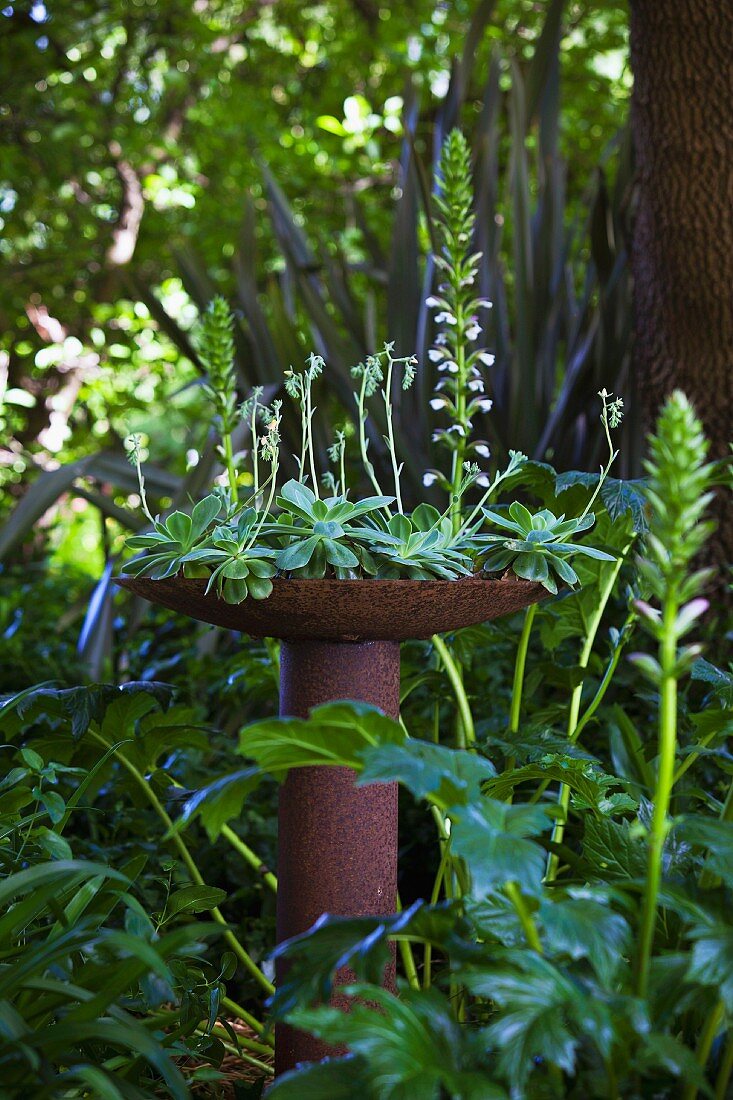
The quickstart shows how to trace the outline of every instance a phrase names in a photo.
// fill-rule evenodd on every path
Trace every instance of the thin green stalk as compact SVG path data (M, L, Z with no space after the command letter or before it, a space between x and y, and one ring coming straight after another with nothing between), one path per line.
M385 385L383 391L387 430L387 443L392 466L397 510L399 514L403 514L403 505L401 495L399 467L397 459L394 439L393 422L392 392L393 378L393 361L390 355Z
M637 966L637 993L641 998L647 995L652 951L662 870L663 847L668 829L668 815L674 779L677 723L677 681L675 673L677 642L674 626L678 610L678 602L675 585L671 584L663 607L662 630L659 652L661 671L659 728L659 748L657 778L648 848L647 877L643 899Z
M530 948L539 954L543 954L543 948L535 922L526 904L518 883L511 881L506 884L504 889L516 912Z
M509 719L509 730L510 734L516 734L519 728L527 652L531 633L538 605L532 604L526 610L515 661ZM514 755L507 758L506 771L513 771L516 765L516 759ZM512 802L511 793L507 801Z
M222 438L225 460L231 497L232 507L236 508L238 497L237 477L234 462L231 435L229 432L225 432Z
M585 671L589 663L598 630L620 571L631 543L627 543L609 573L607 579L600 589L598 601L590 620L579 660L579 667ZM558 799L561 812L554 826L551 840L557 844L562 844L568 814L570 790L567 784L561 784ZM570 743L574 741L580 715L584 678L572 691L568 715L567 736ZM551 853L548 859L546 878L549 882L556 877L559 864L557 854Z
M432 643L441 660L454 692L461 724L460 731L462 743L458 747L466 747L475 745L475 729L471 709L462 679L460 668L454 660L447 646L441 637L437 634L432 636Z
M451 859L450 850L450 839L442 843L441 858L431 894L430 905L436 905L439 899L444 880L448 881L450 870ZM424 967L422 988L427 990L431 986L432 943L426 942L424 950Z
M258 874L273 892L277 892L277 878L271 871L267 869L266 865L230 827L226 824L221 827L221 834L229 843Z
M267 1029L246 1009L231 998L224 995L221 1002L223 1007L234 1016L240 1019L254 1030L258 1034L265 1037L261 1045L265 1048L260 1052L265 1053L272 1049L273 1045L267 1038Z
M725 1018L725 1006L723 1001L718 1001L709 1014L703 1027L696 1052L696 1058L701 1067L705 1068L713 1042L720 1030ZM725 1075L725 1089L726 1089L733 1065L733 1035L729 1039L716 1083L716 1100L718 1100L718 1085L722 1077L726 1058L730 1054L731 1062ZM705 864L698 879L699 889L708 889L714 887L719 881L719 877ZM733 781L731 783L719 817L723 823L733 821ZM683 1100L695 1100L698 1090L688 1083L687 1090L683 1095ZM721 1094L721 1100L725 1097L725 1091Z
M703 1071L707 1064L714 1041L721 1029L725 1018L725 1006L720 1000L708 1016L699 1038L695 1054L695 1058ZM698 1093L698 1086L689 1080L683 1089L681 1100L696 1100Z
M420 990L420 983L418 975L411 942L407 938L396 937L406 977L410 988L416 990ZM398 912L402 912L403 908L399 892L397 895L397 908Z
M255 393L252 403L250 426L252 445L253 469L253 495L256 503L259 492L259 455L258 438L256 428L256 421L258 404L258 400Z
M715 1100L726 1100L729 1096L728 1088L731 1076L733 1073L733 1033L729 1033L719 1070L715 1085Z
M307 412L306 416L307 420L307 449L309 456L311 475L313 484L312 490L317 500L319 497L319 487L316 472L312 433L312 421L313 415L311 391L312 391L312 381L310 376L310 372L306 372L307 384L306 394Z
M384 495L375 474L374 468L368 457L368 452L365 429L367 417L365 405L367 378L366 371L362 377L360 389L357 399L359 418L359 441L362 464L375 490L376 494L380 496ZM389 518L392 515L388 506L383 509Z
M340 484L340 492L342 496L346 496L347 490L345 467L345 439L342 438L340 448L339 463L341 483Z
M173 821L167 813L143 775L139 771L119 750L115 750L114 755L134 780L165 827L167 838L176 849L193 882L197 885L205 885L205 881L181 836L175 831ZM209 910L214 921L224 928L223 937L244 967L265 991L271 996L274 991L274 986L265 976L230 929L226 920L217 906ZM110 746L105 739L94 731L90 730L90 736L108 750ZM255 1021L260 1033L264 1030L263 1026Z
M178 1012L174 1009L163 1009L145 1016L141 1021L144 1026L155 1028L167 1027L169 1022L179 1016ZM237 1032L237 1039L240 1044L254 1054L271 1055L274 1047L258 1041ZM203 1020L193 1029L200 1033L209 1034L207 1024ZM213 1031L218 1033L217 1029L227 1035L229 1034L219 1025L214 1025ZM240 1019L240 1012L231 1012ZM228 998L223 998L222 1002L223 1006Z

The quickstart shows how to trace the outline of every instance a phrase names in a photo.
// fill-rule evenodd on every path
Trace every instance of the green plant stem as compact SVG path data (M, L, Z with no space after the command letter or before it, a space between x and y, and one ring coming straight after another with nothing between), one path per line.
M703 1070L707 1062L712 1044L722 1025L725 1018L725 1004L719 1000L709 1014L701 1032L696 1053L697 1059ZM709 889L718 884L719 878L706 863L701 871L698 882L700 889ZM733 1067L733 1036L730 1035L716 1085L716 1100L718 1100L718 1086L725 1064L726 1057L730 1056L731 1060L725 1076L725 1090ZM731 782L719 819L723 822L733 822L733 782ZM687 1090L683 1095L683 1100L695 1100L698 1090L688 1083ZM725 1098L725 1091L721 1094L721 1100Z
M360 389L357 399L359 418L359 441L362 464L375 490L376 494L380 496L384 495L375 474L374 468L368 457L368 449L365 430L367 417L365 404L366 400L366 388L367 378L365 373L362 377ZM385 505L384 510L387 517L391 518L391 510Z
M725 1016L725 1008L722 1002L718 1002L707 1018L699 1037L695 1055L698 1064L704 1070L710 1055L713 1043L722 1026ZM698 1086L688 1080L681 1094L681 1100L696 1100L698 1093Z
M728 1087L733 1070L733 1033L729 1033L715 1085L715 1100L725 1100L729 1095Z
M273 892L277 892L277 878L271 871L267 869L266 865L228 825L222 825L221 834L229 843L258 874Z
M446 644L439 635L433 635L431 641L442 662L454 692L461 724L460 731L462 743L458 747L468 747L475 745L475 729L469 701L465 691L460 668L453 658Z
M307 437L307 449L309 457L311 475L313 483L312 490L315 495L316 499L319 499L319 488L315 465L315 460L312 435L312 421L313 415L311 391L312 391L312 381L309 370L307 376L306 403Z
M390 355L385 385L383 391L386 418L387 432L386 438L392 466L397 510L399 514L403 514L403 507L401 495L399 466L397 459L394 439L393 422L392 390L393 380L393 361Z
M441 843L441 858L431 894L430 905L434 906L438 902L443 882L449 875L451 859L450 850L450 838ZM432 943L426 942L424 950L424 967L422 988L427 990L431 986Z
M249 1026L259 1035L264 1038L262 1044L258 1044L265 1048L260 1052L265 1053L272 1049L273 1044L266 1038L267 1034L267 1029L250 1013L245 1008L229 997L225 996L221 1000L222 1005L234 1016L240 1019Z
M345 440L342 438L340 446L339 458L340 478L341 476L340 491L341 495L346 496L347 491L345 467Z
M456 365L458 369L456 383L456 421L463 429L466 419L466 363L465 348L462 337L465 322L462 303L455 302L456 323L455 328L459 337L456 344ZM462 525L462 512L461 485L463 478L463 464L466 447L466 436L459 436L452 460L452 468L450 513L454 535L458 535ZM455 289L460 300L460 285Z
M232 506L235 510L238 500L238 493L236 469L234 463L231 435L228 431L223 434L222 440L230 492L232 500Z
M119 750L115 750L114 755L131 776L165 827L168 840L177 851L193 882L197 885L205 885L205 881L187 847L179 834L175 831L173 822L142 774ZM230 929L226 920L217 906L209 910L214 921L224 927L223 938L248 972L270 996L274 992L274 986L265 976ZM103 737L90 729L90 736L107 749L111 748ZM260 1034L264 1029L262 1025L255 1021Z
M164 1009L148 1015L141 1020L143 1024L154 1028L165 1027L179 1016L178 1012L172 1009ZM237 1032L237 1038L239 1043L251 1053L270 1056L273 1050L272 1046L250 1038ZM209 1033L206 1023L202 1020L193 1030L205 1035ZM228 1036L227 1032L219 1025L215 1025L213 1031L218 1034L221 1030ZM236 1012L232 1011L232 1015L248 1023L239 1013L245 1010L240 1010ZM233 1001L226 1004L230 1011ZM222 1004L224 1005L227 999L223 997Z
M506 884L504 889L516 912L530 948L539 954L543 954L543 948L535 922L526 904L518 884L511 881Z
M643 898L637 965L637 995L642 998L647 995L652 951L662 870L663 848L668 828L668 815L674 779L676 747L677 712L677 682L675 671L677 648L675 625L678 609L676 587L671 584L664 602L659 653L661 672L660 695L658 768L649 841L647 874Z
M256 392L252 402L250 425L252 444L253 474L253 494L255 501L255 507L257 504L257 498L259 494L259 455L258 440L256 428L256 420L258 404Z
M620 571L631 543L628 543L622 550L613 568L609 570L608 577L600 589L598 600L588 626L578 665L584 672L588 666L599 627ZM579 721L584 678L573 688L568 716L567 732L568 742L573 743L576 738L576 731ZM557 844L562 844L569 809L570 787L561 783L558 800L561 811L560 815L554 826L551 840ZM557 854L551 853L548 859L546 880L550 881L556 877L559 864Z
M400 937L396 937L406 977L410 988L416 990L420 990L420 983L417 971L412 945L409 939ZM403 908L399 892L397 898L397 908L398 912L402 912Z
M538 605L532 604L526 610L515 661L509 719L509 730L510 734L516 734L519 730L526 661L530 637ZM506 771L513 771L516 765L516 757L513 755L507 758ZM510 794L507 801L511 802L514 795Z

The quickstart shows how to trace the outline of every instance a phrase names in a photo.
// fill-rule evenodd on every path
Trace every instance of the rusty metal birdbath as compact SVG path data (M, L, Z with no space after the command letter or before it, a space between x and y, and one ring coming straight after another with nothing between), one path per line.
M547 592L543 587L508 574L497 581L473 577L453 581L276 579L268 599L231 605L205 591L205 581L176 577L166 580L121 577L118 583L139 596L195 619L255 636L281 638L280 716L305 717L318 704L341 699L371 703L396 720L399 715L400 641L425 637L505 616L539 601ZM304 932L324 913L340 916L388 915L397 909L397 783L355 786L356 774L349 768L320 766L291 769L279 795L277 942ZM284 1025L276 1029L275 1073L283 1073L301 1062L319 1060L335 1051L317 1038ZM337 989L354 978L346 968L336 975L333 1003L346 1008L349 1002ZM383 976L385 987L395 988L394 960Z

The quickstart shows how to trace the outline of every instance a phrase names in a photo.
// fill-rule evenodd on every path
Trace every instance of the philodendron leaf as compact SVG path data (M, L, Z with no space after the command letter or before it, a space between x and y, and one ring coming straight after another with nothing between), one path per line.
M362 766L361 752L367 747L382 744L400 744L407 738L402 727L379 710L366 704L346 702L332 702L313 709L308 719L288 718L267 719L244 728L241 732L238 753L256 760L261 769L282 780L290 768L319 765L347 766L360 770Z
M596 814L609 815L636 810L638 803L625 792L621 781L605 774L594 762L558 754L552 755L548 754L536 762L510 771L491 779L486 785L486 793L499 800L505 800L517 786L525 782L535 782L550 781L564 783L569 787L575 804L584 809L592 809Z
M484 797L479 803L452 808L450 814L452 820L451 841L453 851L465 860L472 879L472 895L477 897L501 888L509 882L517 882L524 893L532 895L540 895L545 865L545 851L530 838L548 830L551 823L546 809L538 805L520 804L514 806Z
M323 916L310 930L281 944L275 949L274 957L288 959L287 973L279 984L272 1002L272 1010L279 1018L287 1015L296 1005L303 1006L328 997L334 973L339 968L349 966L359 979L379 984L390 957L388 943L389 937L406 936L429 943L444 952L451 950L460 951L468 935L468 927L460 912L460 907L452 902L429 907L419 900L403 912L382 917L344 918Z
M628 821L617 822L607 817L588 817L585 822L583 853L589 877L603 880L614 879L641 878L645 873L647 864L646 849L643 839L632 832Z
M595 898L586 891L577 890L569 897L555 901L550 897L543 897L540 903L538 917L542 929L541 938L548 952L573 959L587 959L602 982L610 983L629 948L631 931L627 921L611 909L607 898Z
M495 776L496 772L492 763L483 757L416 739L410 739L401 744L383 744L365 749L362 755L364 765L359 784L397 780L407 787L416 798L430 797L444 807L451 805L463 805L480 797L481 783Z
M729 1013L733 1011L733 929L730 925L712 922L708 924L699 924L688 933L694 944L686 979L707 986L712 987L723 1001Z
M280 1076L268 1090L268 1100L322 1100L327 1097L331 1100L352 1100L356 1095L366 1100L377 1100L371 1085L369 1069L364 1058L349 1054L346 1057L329 1059L320 1063L309 1064Z
M674 837L686 845L690 845L700 850L704 858L703 862L708 872L721 878L728 887L733 886L733 823L700 815L689 814L680 816L674 823Z
M241 769L217 779L191 794L185 801L179 818L175 825L176 829L185 828L190 821L199 815L211 842L217 838L223 825L229 821L240 816L244 800L261 782L261 774L258 768Z
M570 1073L574 1071L577 1050L581 1043L594 1042L604 1058L609 1058L614 1038L613 1016L609 1006L584 992L580 986L551 962L534 952L506 952L505 964L483 971L461 973L461 979L473 993L490 998L498 1007L495 1021L481 1032L485 1045L495 1051L502 1076L515 1088L521 1089L526 1079L542 1060Z
M357 985L346 988L360 998L347 1014L327 1005L296 1011L289 1016L292 1023L332 1042L346 1044L355 1055L362 1055L368 1064L374 1095L381 1099L417 1097L421 1100L437 1100L442 1095L460 1097L471 1095L461 1087L463 1043L460 1026L447 996L434 988L423 991L406 990L399 996L375 986ZM482 1095L486 1100L502 1100L506 1095L500 1088L485 1080Z

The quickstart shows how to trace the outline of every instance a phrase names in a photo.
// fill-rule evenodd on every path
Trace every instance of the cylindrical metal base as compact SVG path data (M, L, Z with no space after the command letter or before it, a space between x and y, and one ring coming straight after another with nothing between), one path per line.
M292 769L281 789L279 804L277 938L279 942L306 931L323 912L339 916L385 915L395 911L397 880L397 785L393 783L355 787L355 772L338 766ZM310 710L321 703L342 699L372 703L394 718L399 714L399 644L395 642L340 643L319 641L282 642L280 712L284 716L307 717ZM282 1024L276 1030L275 1074L281 1074L302 1061L316 1061L337 1051L311 1036ZM353 982L353 974L345 968L336 975L336 986ZM394 960L385 973L384 985L394 989ZM348 1009L348 999L336 992L331 1003ZM278 980L283 976L283 963L278 967Z

